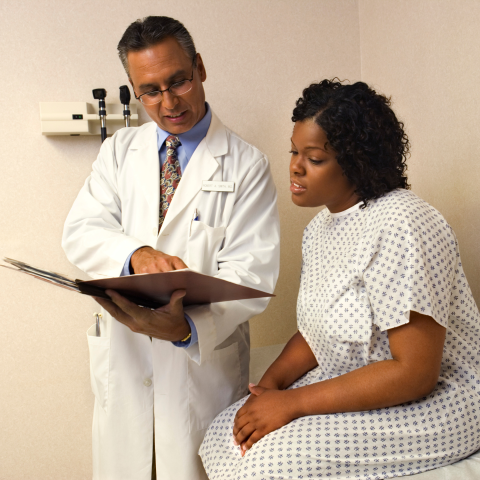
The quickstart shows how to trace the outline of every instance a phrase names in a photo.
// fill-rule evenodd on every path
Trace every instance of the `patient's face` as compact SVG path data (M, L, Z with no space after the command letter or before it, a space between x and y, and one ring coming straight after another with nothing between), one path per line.
M335 152L329 144L325 132L311 119L295 123L291 140L292 144L292 153L290 165L290 190L292 194L292 200L296 205L306 207L315 207L325 205L333 214L347 209L356 204L360 200L354 192L355 188L346 177L337 161Z

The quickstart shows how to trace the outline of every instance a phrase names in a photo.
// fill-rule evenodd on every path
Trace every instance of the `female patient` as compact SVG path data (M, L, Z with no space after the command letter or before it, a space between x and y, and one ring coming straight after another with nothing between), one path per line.
M305 228L302 246L303 262L297 308L298 331L256 386L250 385L251 394L219 414L208 430L200 451L209 479L257 479L340 478L381 479L417 473L453 463L480 448L479 369L479 338L480 316L463 271L455 234L438 211L409 191L405 170L409 143L402 126L391 109L389 100L362 83L348 85L326 80L305 89L294 110L290 170L292 201L299 207L326 206Z

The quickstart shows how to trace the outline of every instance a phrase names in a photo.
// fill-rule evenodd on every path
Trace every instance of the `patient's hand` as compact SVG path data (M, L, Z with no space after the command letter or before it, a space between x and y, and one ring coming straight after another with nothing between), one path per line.
M235 417L233 433L234 437L234 443L241 446L241 455L244 456L246 452L255 443L269 433L287 424L298 416L295 411L294 406L290 400L290 391L269 389L251 384L248 386L251 394L247 401L238 411Z

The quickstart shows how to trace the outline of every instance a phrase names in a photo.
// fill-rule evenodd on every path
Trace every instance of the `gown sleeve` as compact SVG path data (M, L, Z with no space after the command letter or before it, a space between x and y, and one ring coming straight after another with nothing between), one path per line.
M383 331L408 323L411 310L429 316L442 326L447 327L456 266L460 261L457 241L454 232L439 212L429 205L416 197L418 201L407 196L402 202L385 208L381 214L376 216L378 223L371 244L375 250L365 271L363 277L373 315L373 323Z

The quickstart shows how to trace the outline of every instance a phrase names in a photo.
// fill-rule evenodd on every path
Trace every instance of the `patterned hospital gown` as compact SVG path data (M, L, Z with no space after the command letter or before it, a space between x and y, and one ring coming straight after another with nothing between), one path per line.
M305 229L302 246L303 262L297 309L298 327L317 358L318 365L288 388L296 388L335 377L374 362L391 359L387 330L408 323L411 310L430 316L447 329L440 376L435 390L423 399L392 407L368 411L302 417L267 435L250 449L243 458L232 440L233 420L237 410L244 404L246 397L219 414L207 431L200 453L210 480L271 479L382 479L414 474L456 462L480 448L479 367L479 336L480 316L463 271L455 235L440 213L410 191L399 189L369 203L365 210L356 206L334 215L324 208Z

